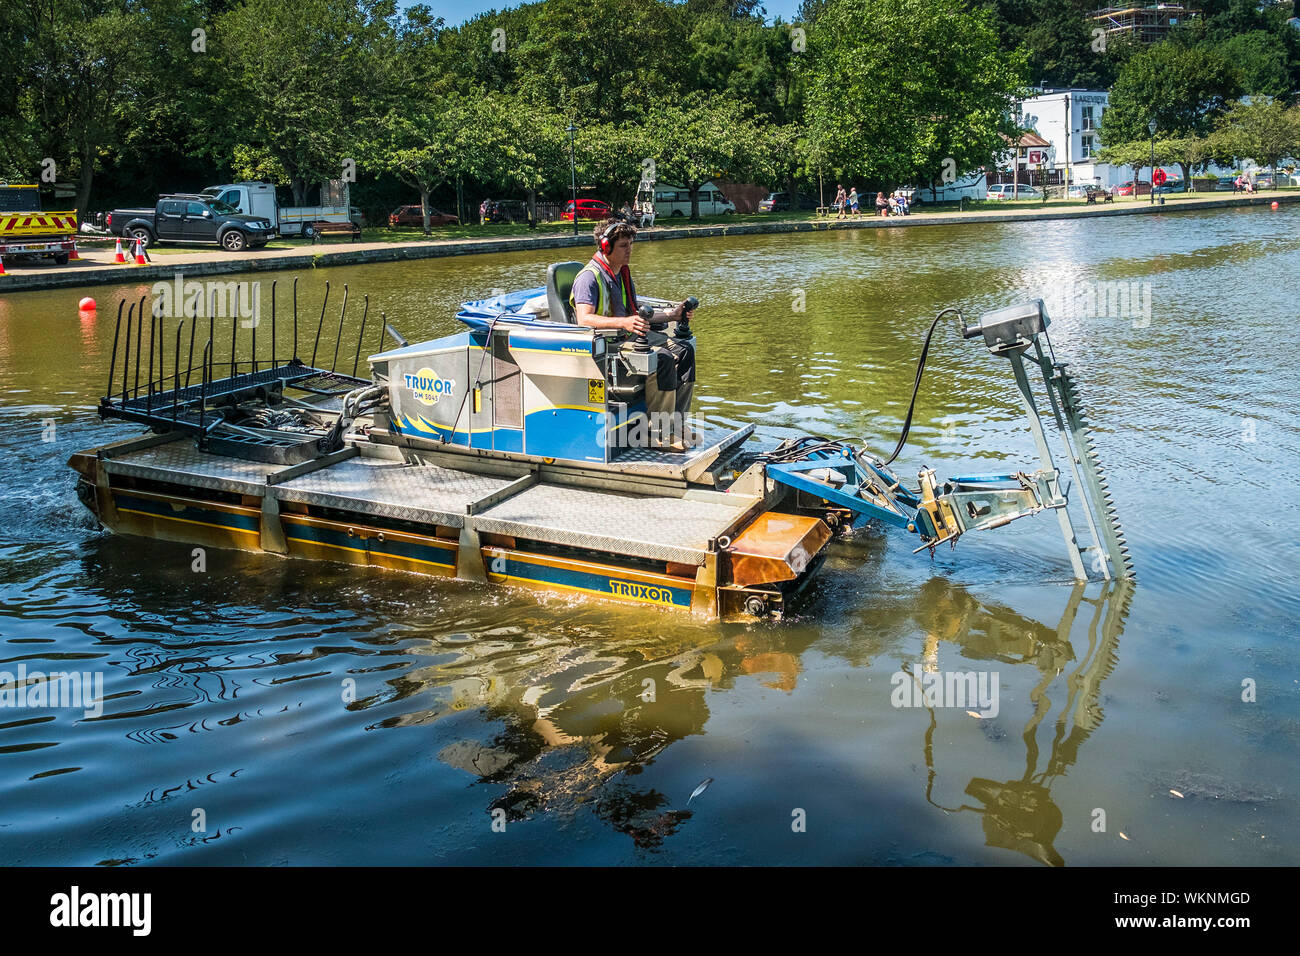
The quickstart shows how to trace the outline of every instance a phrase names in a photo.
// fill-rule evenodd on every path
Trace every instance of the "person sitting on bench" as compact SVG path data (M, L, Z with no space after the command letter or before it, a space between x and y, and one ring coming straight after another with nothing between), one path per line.
M649 323L638 315L635 290L628 265L637 228L619 216L596 225L594 232L598 251L574 280L570 298L577 324L595 329L618 330L635 335L646 335L656 356L657 372L646 381L646 408L653 445L663 450L682 451L698 443L698 436L686 424L695 384L695 356L692 342L668 337L666 333L650 330ZM683 304L679 303L674 309L656 311L652 322L665 323L683 318Z

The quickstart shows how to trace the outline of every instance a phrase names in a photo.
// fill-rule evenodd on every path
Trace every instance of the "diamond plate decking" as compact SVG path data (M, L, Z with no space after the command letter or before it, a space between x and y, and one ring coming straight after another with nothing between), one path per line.
M243 494L262 495L266 489L266 476L283 469L284 465L250 461L200 452L190 437L182 436L175 441L106 459L106 467L110 474L120 474Z
M510 484L511 479L453 470L434 465L415 465L375 458L355 457L276 485L275 494L279 499L405 520L434 523L458 528L463 526L468 505Z
M692 564L704 561L708 540L721 533L740 513L749 500L734 507L679 498L630 496L556 485L538 484L481 513L474 522L478 530L653 559Z

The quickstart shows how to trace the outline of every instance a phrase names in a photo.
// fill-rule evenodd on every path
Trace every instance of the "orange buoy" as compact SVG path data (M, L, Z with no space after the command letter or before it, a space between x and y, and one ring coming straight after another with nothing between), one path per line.
M83 297L79 303L79 310L94 311L97 307L96 301L91 297Z
M1279 209L1279 204L1276 200L1271 203L1271 209L1275 211Z
M115 243L115 247L114 264L125 264L126 260L123 251L120 236Z

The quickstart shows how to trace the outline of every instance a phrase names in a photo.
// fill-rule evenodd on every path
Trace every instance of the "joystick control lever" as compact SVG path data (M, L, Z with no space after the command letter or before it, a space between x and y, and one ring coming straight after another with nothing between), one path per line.
M688 340L693 337L690 327L688 313L692 312L699 307L699 301L697 297L691 295L683 303L681 318L677 320L674 335L676 339Z
M645 335L636 335L634 341L634 350L638 352L647 352L651 351L648 339ZM648 323L653 319L654 313L654 309L648 305L641 305L637 311L639 316Z

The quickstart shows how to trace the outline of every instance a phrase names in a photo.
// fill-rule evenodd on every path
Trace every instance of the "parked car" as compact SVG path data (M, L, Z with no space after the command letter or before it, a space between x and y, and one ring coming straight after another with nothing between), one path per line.
M391 212L388 217L389 228L406 227L423 227L422 206L418 204L401 206ZM458 224L459 220L457 216L440 211L434 207L430 206L429 211L430 215L429 222L430 226Z
M530 219L527 204L520 200L485 200L482 214L484 223L503 223L526 222Z
M1073 184L1068 187L1067 196L1070 199L1087 199L1089 192L1101 188L1094 184Z
M773 192L758 203L758 212L791 211L791 206L787 192ZM800 210L813 210L817 208L816 200L803 194L796 193L796 201Z
M1003 183L989 186L987 193L988 200L1032 199L1042 199L1042 193L1032 185L1022 184Z
M1182 192L1186 192L1188 188L1186 181L1180 178L1169 178L1163 185L1155 187L1157 194L1161 194Z
M1217 191L1235 191L1235 181L1236 177L1230 176L1218 177L1214 188Z
M1117 196L1134 196L1134 181L1128 181L1119 185L1115 191ZM1137 183L1137 195L1150 195L1151 191L1151 184L1147 181L1139 180Z
M215 242L228 252L238 252L248 248L260 248L277 235L276 227L269 218L240 214L237 208L219 200L197 194L172 194L159 196L155 209L115 209L105 217L105 226L112 234L143 240L147 246L164 240L202 243Z
M1276 182L1275 177L1271 174L1264 174L1256 177L1254 181L1256 189L1271 190L1276 188Z
M576 199L577 209L577 219L582 220L601 220L611 217L613 210L609 203L601 200L591 199ZM561 220L573 221L575 201L571 200L565 204L564 210L561 214Z

